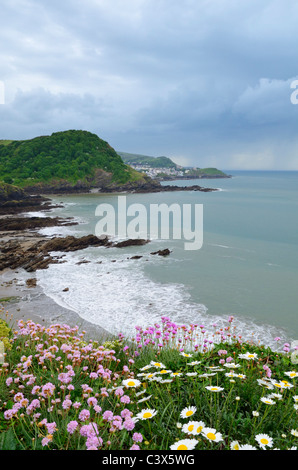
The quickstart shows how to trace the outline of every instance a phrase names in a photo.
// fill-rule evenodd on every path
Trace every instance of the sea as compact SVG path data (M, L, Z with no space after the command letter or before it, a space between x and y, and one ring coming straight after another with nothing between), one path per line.
M136 326L146 327L159 323L164 315L179 325L199 324L212 331L215 325L226 325L229 317L234 316L233 324L242 338L255 341L276 349L278 338L280 343L298 341L298 172L274 171L226 171L232 178L219 179L180 180L163 183L185 186L198 185L218 190L210 192L192 191L179 191L141 194L124 194L128 208L137 203L148 209L154 204L179 205L193 208L197 205L202 208L202 243L199 249L185 250L185 239L155 237L147 245L122 248L91 247L81 251L61 254L63 263L49 265L49 269L37 271L37 279L45 294L50 297L58 304L74 311L83 319L100 326L112 334L122 333L130 337L135 336ZM114 207L116 213L119 206L119 194L90 193L82 195L51 196L53 202L64 206L52 210L50 216L73 217L79 225L41 229L43 235L56 236L97 234L99 218L97 209L102 203ZM150 254L167 248L171 251L167 257ZM140 232L140 237L145 239L148 234Z

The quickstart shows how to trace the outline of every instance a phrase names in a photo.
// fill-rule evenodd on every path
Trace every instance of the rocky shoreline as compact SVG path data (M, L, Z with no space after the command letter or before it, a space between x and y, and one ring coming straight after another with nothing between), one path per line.
M13 317L14 322L19 319L40 322L48 326L62 319L66 323L79 325L86 331L93 334L95 331L99 337L107 337L111 335L98 325L94 325L84 320L75 312L59 305L53 300L44 294L37 282L36 275L37 270L46 269L53 263L64 263L65 253L81 250L91 246L120 249L130 246L142 246L150 242L149 240L141 239L131 239L115 242L105 235L98 237L92 234L80 237L70 236L63 237L59 236L50 237L41 235L38 230L45 227L78 225L72 218L65 218L45 216L46 212L62 205L53 205L51 201L43 196L29 196L19 193L20 198L12 201L0 201L0 314L6 310ZM164 257L170 255L170 249L154 251L150 254ZM35 213L42 212L42 217L25 214L33 210ZM131 259L138 259L143 256L131 256ZM82 260L79 264L89 261Z

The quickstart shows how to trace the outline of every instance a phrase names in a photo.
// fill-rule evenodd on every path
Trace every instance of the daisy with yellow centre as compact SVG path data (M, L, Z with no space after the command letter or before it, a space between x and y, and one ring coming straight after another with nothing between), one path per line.
M125 387L129 388L133 388L138 387L142 384L141 383L139 380L135 379L125 379L127 380L123 380L122 383Z
M285 372L285 375L290 376L288 377L293 378L298 377L298 372L294 371L288 371L290 372Z
M215 442L219 442L223 440L222 438L222 434L216 431L216 429L207 427L205 427L202 431L203 436L209 440L210 441Z
M283 383L285 388L291 388L295 386L293 385L287 381L285 380L280 381Z
M187 407L185 408L181 411L180 416L183 418L189 418L193 415L194 415L197 409L196 407L192 406L191 407Z
M149 364L150 365L143 366L145 367L140 368L141 371L147 370L153 366Z
M181 352L180 355L184 357L191 357L194 355L187 353Z
M145 376L146 379L152 379L156 374L156 372L153 373L147 374Z
M275 404L275 400L274 402L271 398L265 397L261 397L260 400L264 403L269 405L273 405Z
M266 434L259 434L255 436L255 438L259 445L262 449L265 449L265 447L272 447L273 443L273 439L269 436Z
M240 450L240 446L238 441L233 441L230 445L230 449L233 450Z
M249 360L258 359L258 358L257 354L253 353L246 352L245 354L239 354L238 358Z
M141 412L137 413L136 418L137 418L141 420L151 419L153 417L157 414L157 411L153 409L143 409Z
M157 368L165 369L166 367L163 363L159 362L157 362L151 361L151 366L153 366Z
M188 434L196 435L200 434L205 427L205 423L201 421L191 421L186 424L184 424L182 428L182 432L184 432Z
M222 365L225 365L223 366L231 369L235 369L241 367L241 365L240 364L232 363L226 363Z
M170 446L170 449L173 450L178 450L182 451L186 450L193 450L196 446L198 442L196 439L183 439L185 440L180 440L174 444Z
M257 379L258 384L261 386L263 386L268 389L271 390L274 388L272 384L268 383L266 380L262 379Z
M224 388L216 386L206 386L205 388L210 391L215 392L219 392L224 390Z
M171 377L175 377L178 376L176 377L183 375L181 372L172 372L171 375Z

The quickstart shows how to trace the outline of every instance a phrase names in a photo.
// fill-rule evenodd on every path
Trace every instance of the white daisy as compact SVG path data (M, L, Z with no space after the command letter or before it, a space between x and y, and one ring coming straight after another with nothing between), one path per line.
M227 363L223 364L223 366L229 368L233 369L241 367L241 365L239 364L234 363L230 362L232 363Z
M150 419L156 415L157 413L157 411L153 409L144 409L140 412L136 414L136 418L142 420Z
M233 450L239 450L240 448L239 442L237 441L233 441L230 445L230 449Z
M129 388L133 388L138 387L142 384L141 383L139 380L135 379L125 379L127 380L123 380L122 383L125 387Z
M193 355L193 354L181 352L180 355L184 357L192 357Z
M202 430L202 435L208 439L209 441L218 442L222 441L222 434L216 431L216 429L207 427Z
M187 407L182 410L180 414L181 417L184 418L190 418L197 410L197 408L193 406L189 407Z
M245 445L241 445L239 449L240 450L257 450L256 447L253 446L248 444L243 444Z
M150 400L150 398L153 396L151 395L146 397L145 397L137 401L137 403L140 403Z
M239 354L239 356L238 357L242 359L250 360L257 359L258 357L256 353L251 353L247 352L244 354Z
M236 377L237 377L237 373L236 375L233 371L223 374L227 377L233 377L231 378Z
M219 392L223 390L224 390L224 388L216 386L206 386L205 388L210 391L215 392Z
M255 436L255 438L261 448L264 449L267 447L272 447L273 443L273 440L269 435L265 434L259 434Z
M246 375L242 374L236 374L236 377L243 379L246 379Z
M151 366L153 365L149 364L139 369L142 371L147 370L153 367Z
M188 434L196 435L200 434L205 427L205 423L201 421L191 421L186 424L183 425L182 430L184 432Z
M152 361L150 362L151 366L153 366L157 368L166 369L166 367L163 363L159 362L156 362Z
M280 400L284 397L280 394L278 393L273 393L269 395L268 394L267 398L276 399Z
M263 379L257 379L257 383L260 385L265 387L266 388L270 390L273 390L274 389L273 385L268 383L268 382Z
M269 405L273 405L275 404L275 400L274 402L271 398L265 397L261 397L260 400L264 403Z
M285 372L285 376L286 375L292 378L297 377L298 377L298 372L294 371L288 371L290 372Z
M174 444L170 446L170 449L173 450L193 450L196 446L198 442L196 439L183 439L185 440L180 440Z

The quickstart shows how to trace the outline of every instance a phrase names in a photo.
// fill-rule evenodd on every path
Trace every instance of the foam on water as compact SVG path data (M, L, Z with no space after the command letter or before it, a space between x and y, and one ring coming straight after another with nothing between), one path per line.
M223 328L227 325L227 318L208 314L206 305L193 303L190 295L183 284L163 283L154 282L144 274L145 263L157 263L161 261L155 257L150 258L145 256L141 259L136 260L128 259L133 255L126 252L117 253L113 250L89 248L83 252L69 253L63 258L64 264L51 264L47 270L38 271L38 282L46 294L58 304L76 312L83 319L100 326L112 334L122 333L131 338L136 334L135 326L147 327L160 322L162 316L167 316L173 321L179 324L189 324L194 323L203 324L211 338L214 331L214 324ZM267 325L257 325L249 319L235 317L233 324L236 328L237 335L241 334L244 339L265 344L277 350L275 336L281 336L280 332ZM89 261L77 265L82 261ZM64 292L65 287L70 290Z

